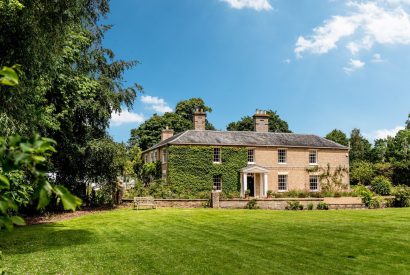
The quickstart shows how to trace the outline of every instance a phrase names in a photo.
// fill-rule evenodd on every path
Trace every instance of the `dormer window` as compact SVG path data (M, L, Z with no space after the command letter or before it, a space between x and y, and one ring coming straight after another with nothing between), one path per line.
M221 148L214 148L213 151L213 162L216 163L221 163Z

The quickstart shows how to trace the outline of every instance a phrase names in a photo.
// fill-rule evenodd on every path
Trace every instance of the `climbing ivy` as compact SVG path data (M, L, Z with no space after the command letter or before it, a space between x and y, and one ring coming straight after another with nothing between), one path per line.
M213 175L222 175L222 195L229 197L239 195L240 185L240 175L239 170L247 165L247 149L236 147L221 147L221 157L222 163L218 164L213 163L213 147L209 146L171 146L168 150L169 154L168 163L168 183L173 193L177 194L181 197L194 198L208 197L213 187Z

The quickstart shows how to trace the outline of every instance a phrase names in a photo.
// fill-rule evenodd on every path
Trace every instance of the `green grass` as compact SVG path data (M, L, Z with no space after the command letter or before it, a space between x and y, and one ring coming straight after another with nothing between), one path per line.
M321 274L349 273L372 274L410 274L410 208L405 209L316 211L217 210L209 209L163 209L140 211L125 209L89 215L49 225L40 225L18 228L10 233L0 233L0 249L4 253L3 261L8 270L19 274L36 273L104 274L108 273L125 274L162 274L166 273L177 274L209 273L218 274L308 273Z

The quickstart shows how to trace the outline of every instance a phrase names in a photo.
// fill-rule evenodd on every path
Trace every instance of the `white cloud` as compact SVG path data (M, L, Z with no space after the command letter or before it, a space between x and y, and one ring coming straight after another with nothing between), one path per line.
M285 63L288 64L292 63L291 62L291 60L290 59L286 59L282 61Z
M142 114L133 113L126 110L119 113L113 112L111 116L111 118L110 122L111 126L120 126L124 124L134 123L139 124L146 120Z
M349 74L350 74L355 71L364 67L365 65L366 64L362 61L357 59L350 59L348 66L343 68L346 73Z
M366 134L366 136L374 140L379 139L384 139L388 137L388 136L393 137L401 130L405 129L404 128L403 126L396 126L395 128L391 129L380 129L373 132L369 134Z
M173 110L165 101L164 99L153 96L149 96L149 95L146 96L142 95L141 97L141 101L146 104L153 110L159 113L161 113L172 112Z
M381 57L382 56L378 53L374 53L376 54L373 54L373 56L371 60L371 62L376 63L381 63L386 61Z
M295 54L300 58L304 53L323 54L337 48L339 44L344 44L353 56L364 50L371 50L375 44L386 45L386 44L395 45L410 45L410 17L409 10L410 0L387 0L365 1L355 0L357 1L346 1L346 7L347 11L346 15L336 15L325 21L321 26L314 28L312 34L307 36L300 36L297 40L294 50Z
M268 11L273 9L268 0L219 0L221 1L229 4L232 8L237 9L249 8L252 9L259 11L264 10Z

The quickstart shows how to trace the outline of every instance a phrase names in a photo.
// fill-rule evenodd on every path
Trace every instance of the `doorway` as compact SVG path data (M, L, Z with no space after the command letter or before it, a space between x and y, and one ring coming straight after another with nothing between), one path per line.
M254 174L248 174L247 177L247 187L250 192L249 196L252 197L256 196L255 195L255 187L254 182L255 184L255 179Z

